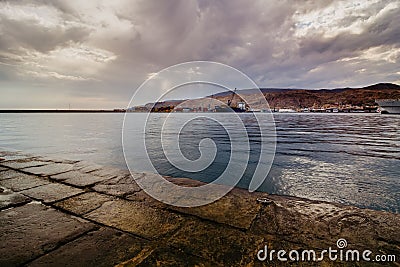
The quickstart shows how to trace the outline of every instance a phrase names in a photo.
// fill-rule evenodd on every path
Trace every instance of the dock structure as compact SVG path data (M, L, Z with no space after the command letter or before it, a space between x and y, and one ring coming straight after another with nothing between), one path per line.
M288 263L277 260L261 262L257 257L258 251L266 246L271 250L310 250L321 251L330 247L336 248L337 239L346 239L348 249L369 250L375 253L400 256L400 215L392 213L294 197L273 195L265 193L250 193L243 189L236 188L216 202L198 208L182 208L167 205L150 198L134 181L143 178L147 173L130 173L126 171L73 160L59 160L16 152L0 151L0 266L206 266L284 266ZM355 262L333 262L326 259L322 262L293 262L293 266L354 266ZM190 179L165 177L170 181L184 186L197 186L202 183ZM369 265L363 262L362 266Z

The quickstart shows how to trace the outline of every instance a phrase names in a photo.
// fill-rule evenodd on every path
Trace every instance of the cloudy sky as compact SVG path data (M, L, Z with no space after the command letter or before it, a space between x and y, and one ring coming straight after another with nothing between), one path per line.
M103 108L126 107L133 93L141 83L158 71L175 64L195 60L210 60L230 65L245 73L261 87L310 88L328 88L367 85L380 82L392 82L400 84L400 1L380 1L376 0L348 1L319 0L309 1L228 0L224 1L206 0L170 0L166 1L140 0L87 1L73 0L66 1L58 0L18 1L0 1L0 109L13 108L74 108Z

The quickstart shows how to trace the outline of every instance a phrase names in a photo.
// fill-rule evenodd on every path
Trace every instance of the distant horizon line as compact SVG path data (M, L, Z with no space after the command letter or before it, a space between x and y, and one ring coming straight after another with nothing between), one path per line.
M127 109L132 107L125 108L92 108L88 109L82 108L73 109L69 108L14 108L0 109L0 113L57 113L95 113L95 112L99 113L126 112ZM308 88L272 87L245 88L237 88L237 91L243 91L259 89L261 90L265 89L276 90L313 90L317 91L322 90L330 90L334 91L336 90L357 89L361 89L381 85L389 85L400 86L399 84L392 82L381 82L359 87L347 87L325 88ZM174 99L159 101L162 102L168 102L189 100L200 99L206 97L222 95L228 93L232 93L229 91L222 91L211 95L196 98ZM155 104L153 103L145 103L138 106L144 106L148 104Z
M126 112L126 109L121 109L116 108L114 109L0 109L0 113L119 113Z

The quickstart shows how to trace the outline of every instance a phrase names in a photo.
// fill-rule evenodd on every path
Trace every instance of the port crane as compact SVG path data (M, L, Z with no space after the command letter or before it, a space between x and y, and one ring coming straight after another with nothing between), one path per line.
M237 88L236 87L232 93L231 97L232 98L228 100L227 104L230 108L234 97L236 93Z
M236 96L236 91L237 89L236 87L232 93L231 98L227 100L227 105L217 106L215 106L215 112L246 112L246 110L244 102L237 102L242 105L238 107L233 107L232 104L235 94ZM214 95L212 95L212 98L214 98Z

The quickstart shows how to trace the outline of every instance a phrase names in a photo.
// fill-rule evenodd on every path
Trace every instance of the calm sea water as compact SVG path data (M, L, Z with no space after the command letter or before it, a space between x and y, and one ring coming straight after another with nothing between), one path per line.
M400 212L400 116L394 116L375 114L274 114L277 134L277 145L275 159L267 178L258 190L272 193L290 195L354 205L362 207ZM123 154L121 132L124 114L87 114L0 114L0 147L56 157L85 160L100 164L127 168ZM148 151L157 170L163 174L178 177L189 177L204 181L211 181L225 168L229 159L229 138L218 125L198 121L185 130L188 134L183 136L181 146L182 153L189 159L196 159L199 155L198 145L202 138L213 138L218 150L215 160L205 171L194 173L179 170L165 160L162 151L156 142L149 142ZM251 153L248 168L238 186L246 187L257 160L256 156L260 149L257 128L254 121L248 119L245 126L249 132ZM143 131L146 114L135 113L127 115L136 123L127 125L132 147L144 147ZM129 149L129 157L135 160L134 165L138 170L147 171L151 169L141 150ZM157 114L161 117L152 121L154 128L161 124L164 114ZM178 120L185 120L185 114L176 114ZM240 116L250 116L245 113Z

